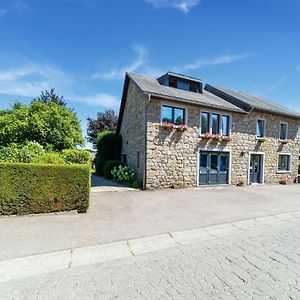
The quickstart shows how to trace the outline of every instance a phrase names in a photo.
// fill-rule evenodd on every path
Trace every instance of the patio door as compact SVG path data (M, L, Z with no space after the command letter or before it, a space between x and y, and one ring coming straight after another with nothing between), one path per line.
M261 154L250 154L250 168L249 172L250 180L249 179L250 184L262 184L263 182L263 155Z
M199 185L225 184L229 184L229 153L227 152L202 151L200 150L199 157Z

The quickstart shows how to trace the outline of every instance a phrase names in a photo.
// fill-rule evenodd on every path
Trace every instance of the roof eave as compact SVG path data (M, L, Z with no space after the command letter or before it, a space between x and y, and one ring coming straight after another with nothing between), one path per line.
M148 91L144 91L145 94L150 95L159 100L163 99L180 102L192 104L194 105L207 107L212 108L216 108L221 110L230 111L243 114L247 114L249 113L245 111L240 109L228 108L224 108L224 106L220 105L221 106L209 104L201 102L195 100L195 101L187 99L174 96L167 96L162 94L150 92Z

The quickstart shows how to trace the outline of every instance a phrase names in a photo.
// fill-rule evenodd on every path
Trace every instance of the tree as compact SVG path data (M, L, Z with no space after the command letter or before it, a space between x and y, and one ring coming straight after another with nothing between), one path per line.
M109 109L111 110L106 110L103 112L99 112L97 115L97 119L87 118L88 124L87 131L88 141L96 145L96 141L98 134L104 131L109 131L113 133L115 133L117 127L118 119L114 111L114 110Z
M33 100L35 100L40 101L46 103L55 103L62 106L66 107L66 103L63 96L59 96L59 95L55 93L55 89L53 88L49 90L51 91L46 90L41 92L41 95L37 98Z
M74 113L64 106L52 101L48 102L37 100L33 100L28 106L18 103L14 104L11 109L0 111L0 146L9 146L12 144L23 144L30 141L37 142L44 147L59 151L63 149L74 148L79 145L83 145L84 140L82 134L80 123L75 113Z

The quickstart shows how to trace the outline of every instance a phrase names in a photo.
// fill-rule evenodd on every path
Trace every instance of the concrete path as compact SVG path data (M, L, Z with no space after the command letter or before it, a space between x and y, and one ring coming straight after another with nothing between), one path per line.
M66 269L71 269L88 265L110 261L126 257L139 255L179 246L208 241L217 238L223 238L227 236L241 234L246 234L258 228L261 230L273 226L291 224L300 225L300 212L297 213L285 214L268 217L257 218L252 220L242 221L201 228L187 231L175 232L144 238L118 242L89 247L71 249L57 252L3 261L0 262L0 283L7 282L18 279Z
M109 180L103 177L95 176L97 175L92 175L91 180L91 192L117 192L132 191L136 191L136 189L130 188L126 186L116 182L112 180Z
M300 211L300 185L293 185L289 186L256 186L239 188L231 186L225 187L198 189L152 191L141 192L135 191L115 193L107 192L91 193L91 206L87 214L57 214L4 218L0 218L0 261L27 256L71 249L93 246L115 242L152 236L226 223L230 223L243 220L291 212Z

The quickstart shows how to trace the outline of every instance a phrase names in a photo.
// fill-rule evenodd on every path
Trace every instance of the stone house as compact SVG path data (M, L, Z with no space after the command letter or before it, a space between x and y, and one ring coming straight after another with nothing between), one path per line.
M132 168L143 185L145 189L153 189L173 187L194 187L203 185L224 184L262 184L266 183L277 184L281 182L291 183L296 182L298 172L299 154L299 134L300 114L267 100L231 90L202 83L200 79L169 72L158 79L132 73L126 74L118 122L117 134L121 135L123 140L122 153L122 160Z

